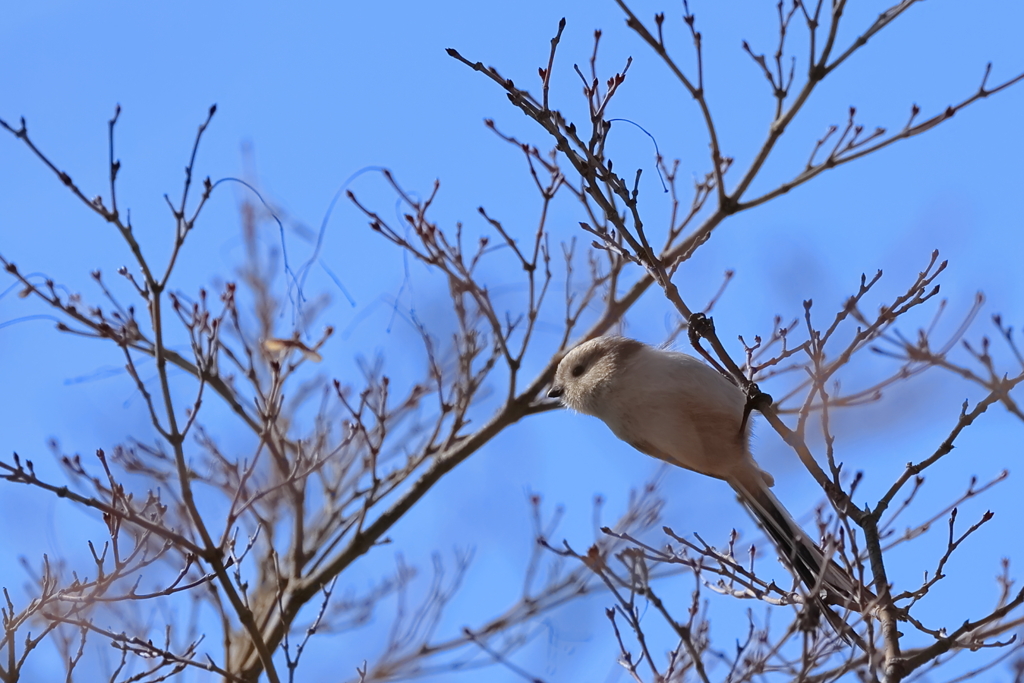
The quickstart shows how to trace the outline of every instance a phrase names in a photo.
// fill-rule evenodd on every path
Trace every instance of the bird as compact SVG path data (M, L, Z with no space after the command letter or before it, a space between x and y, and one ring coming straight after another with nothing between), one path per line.
M770 490L775 479L755 462L750 450L750 424L745 418L746 394L726 376L693 356L654 347L623 336L602 336L585 341L567 352L558 365L547 397L560 400L566 408L601 419L617 437L639 451L666 462L728 483L777 549L782 560L808 588L812 599L832 626L848 642L859 640L850 627L829 607L829 603L854 608L859 598L870 594L814 544Z

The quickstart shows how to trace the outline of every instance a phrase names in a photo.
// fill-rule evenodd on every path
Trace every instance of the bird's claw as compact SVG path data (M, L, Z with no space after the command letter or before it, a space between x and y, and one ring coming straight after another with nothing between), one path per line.
M747 427L750 415L753 410L757 410L762 413L773 404L773 399L770 394L765 393L761 391L756 383L751 382L745 389L746 399L742 421L741 420L740 435L744 434Z
M706 337L714 333L715 329L713 319L708 317L702 312L697 312L690 315L688 322L688 334L691 345L698 346L701 338Z
M745 391L747 403L749 409L755 409L762 412L773 404L773 399L771 395L761 391L759 387L756 383L751 382L747 387Z

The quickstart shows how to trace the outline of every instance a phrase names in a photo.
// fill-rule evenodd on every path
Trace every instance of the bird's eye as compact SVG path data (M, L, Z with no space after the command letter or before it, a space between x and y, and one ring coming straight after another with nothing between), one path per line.
M585 370L585 366L581 364L573 367L571 373L573 377L578 377L583 374Z

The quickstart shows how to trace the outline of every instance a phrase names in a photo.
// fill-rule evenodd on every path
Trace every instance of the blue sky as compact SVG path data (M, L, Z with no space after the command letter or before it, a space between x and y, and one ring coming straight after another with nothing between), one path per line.
M627 28L613 2L429 3L81 3L45 1L10 5L0 20L0 116L12 123L24 115L35 141L92 194L106 191L106 121L121 104L116 153L122 162L119 191L145 247L166 255L172 223L161 195L177 195L194 131L213 102L219 108L198 156L197 173L214 178L246 174L245 148L252 152L260 188L298 222L317 227L337 189L362 168L388 166L408 189L426 194L436 178L443 184L435 218L448 226L461 219L472 233L485 231L477 206L527 233L539 208L520 155L484 128L483 119L542 147L548 143L493 84L445 55L450 46L534 89L559 17L568 18L552 88L555 106L579 117L582 103L572 65L589 59L594 28L604 29L601 63L608 74L632 55L634 62L612 115L635 121L654 135L664 156L681 159L685 175L706 171L706 142L696 110L655 57ZM726 268L738 272L715 317L724 340L766 332L775 313L792 318L808 297L829 312L853 289L861 272L886 271L882 292L896 292L938 247L952 265L941 281L952 315L966 311L978 289L988 298L972 334L991 334L989 315L999 311L1010 324L1023 320L1024 139L1020 127L1024 88L1018 86L972 106L937 129L827 174L764 206L729 220L677 277L685 297L699 303L715 291ZM428 567L430 551L475 546L476 560L446 625L454 630L503 607L516 595L531 542L526 490L568 509L563 535L580 548L590 543L590 499L600 492L611 515L657 467L587 418L559 413L534 418L506 433L445 480L392 535L395 543L364 559L349 579L356 588L402 553L408 562ZM811 146L828 124L842 124L852 104L866 127L901 127L915 102L927 116L973 93L989 60L994 84L1024 69L1019 37L1024 5L1003 2L931 3L915 6L826 82L794 123L753 191L767 190L800 171ZM17 451L54 476L45 443L55 437L67 452L91 453L134 436L151 436L144 409L112 348L58 335L40 309L10 293L0 299L0 453ZM394 376L416 369L415 332L392 318L390 303L395 297L429 323L443 306L443 288L417 265L407 272L399 254L366 229L362 215L341 201L327 229L323 258L353 298L353 306L321 271L311 283L334 298L322 321L346 330L325 347L325 373L352 378L355 356L383 352ZM89 213L11 136L0 139L0 254L88 294L91 269L112 272L131 256L110 228ZM739 46L744 38L761 53L774 49L774 2L692 2L704 38L707 88L726 152L744 166L765 137L772 103L766 82ZM1024 556L1008 522L1024 515L1014 464L1020 460L1019 425L997 408L936 471L919 513L922 517L964 489L971 474L986 479L1008 466L1011 480L963 514L995 509L998 518L950 568L969 579L948 589L980 591L966 604L990 604L999 556ZM909 461L930 453L954 422L961 400L978 392L935 373L837 422L849 468L866 470L865 493L880 490ZM39 492L5 487L0 494L0 520L9 556L67 555L85 561L84 539L102 535L101 522ZM550 641L525 651L519 663L546 680L617 680L600 597L570 617L552 617ZM241 257L237 212L242 190L228 188L215 196L189 244L173 285L187 292L229 276ZM666 524L714 538L751 525L723 488L679 471L666 474ZM776 493L796 512L809 510L821 496L771 431L759 425L755 453L780 482ZM325 637L312 648L311 672L348 672L380 648L386 618L362 634ZM664 212L648 137L624 125L614 139L617 168L645 168L643 196L653 216ZM653 292L631 318L629 333L657 343L671 320L670 308ZM643 19L664 10L677 53L691 63L676 4L659 0L634 6ZM385 213L394 203L379 177L367 172L347 186ZM886 6L849 8L844 45ZM913 581L932 563L898 555L891 579ZM0 585L21 585L24 576L14 562L0 563ZM569 239L578 218L566 207L556 239ZM537 343L556 340L558 311L554 309ZM297 232L288 234L290 252L308 255L310 246ZM494 287L516 283L514 272L488 272ZM515 680L509 672L495 670L493 680Z

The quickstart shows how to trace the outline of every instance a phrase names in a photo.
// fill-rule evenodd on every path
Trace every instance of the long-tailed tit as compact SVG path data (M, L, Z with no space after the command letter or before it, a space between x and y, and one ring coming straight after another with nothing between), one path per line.
M548 397L559 398L567 408L602 419L615 435L641 452L678 466L726 481L778 549L780 556L806 585L832 626L847 639L851 629L828 607L828 603L853 606L860 592L846 572L824 556L770 491L775 479L756 464L749 451L749 424L742 427L746 397L741 390L720 373L690 355L657 349L625 337L607 336L586 341L568 352L559 364Z

